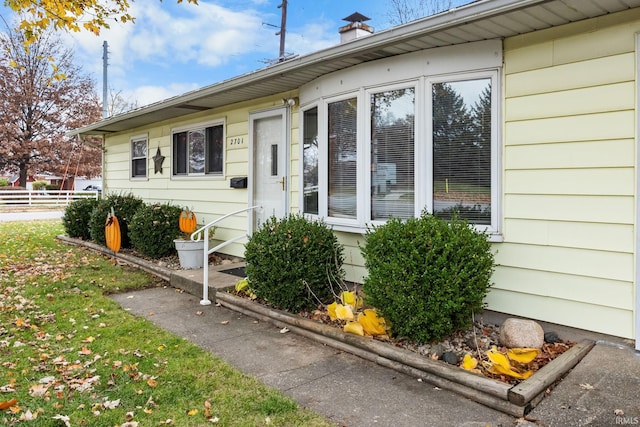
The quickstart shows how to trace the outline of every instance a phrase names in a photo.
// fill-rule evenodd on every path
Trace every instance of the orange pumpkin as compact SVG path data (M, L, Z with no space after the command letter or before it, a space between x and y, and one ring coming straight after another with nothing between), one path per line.
M105 235L106 243L107 247L115 252L119 252L121 245L121 233L119 223L117 218L114 213L113 209L112 207L111 213L108 214L105 224Z
M196 230L197 226L197 221L196 216L194 212L186 209L181 212L179 222L179 227L181 232L188 233L192 233Z

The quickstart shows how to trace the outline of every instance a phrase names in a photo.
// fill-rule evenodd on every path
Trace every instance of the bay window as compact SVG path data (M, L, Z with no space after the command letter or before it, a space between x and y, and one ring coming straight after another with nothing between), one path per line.
M478 228L493 234L498 233L498 197L497 70L429 78L425 76L393 85L354 88L353 92L337 98L319 98L301 113L303 193L303 213L319 216L338 229L361 232L370 224L383 222L393 217L405 219L419 215L424 209L439 217L449 220L454 215L465 219Z

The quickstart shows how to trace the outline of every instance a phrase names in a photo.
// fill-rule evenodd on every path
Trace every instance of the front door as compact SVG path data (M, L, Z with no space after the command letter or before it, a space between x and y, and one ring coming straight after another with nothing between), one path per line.
M285 216L288 210L288 188L289 188L287 163L288 153L288 138L287 109L284 108L250 115L250 132L253 162L252 167L252 205L261 207L253 212L251 224L252 230L257 230L269 217L274 216L281 218Z

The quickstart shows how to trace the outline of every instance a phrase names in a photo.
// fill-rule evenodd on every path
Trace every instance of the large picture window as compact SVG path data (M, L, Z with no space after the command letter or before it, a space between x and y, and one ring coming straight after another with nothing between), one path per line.
M362 232L368 225L395 218L408 219L425 210L445 219L457 215L485 232L498 233L497 199L498 187L497 82L497 70L433 78L425 78L412 82L379 87L361 88L349 97L322 99L302 113L302 171L304 178L303 209L305 213L322 217L331 225L349 231Z
M147 136L137 137L131 139L131 178L147 178Z
M224 126L222 124L212 126L196 128L173 133L173 176L203 175L207 174L216 175L223 175L224 153Z

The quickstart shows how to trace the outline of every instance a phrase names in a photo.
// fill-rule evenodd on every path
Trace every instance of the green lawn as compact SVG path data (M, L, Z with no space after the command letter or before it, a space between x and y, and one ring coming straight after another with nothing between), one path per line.
M20 420L33 420L25 425L38 426L201 426L210 424L228 426L326 426L331 425L320 416L300 408L293 400L245 375L187 341L160 329L144 319L132 316L105 295L109 293L161 285L158 280L142 272L113 264L109 258L59 243L54 237L64 232L60 221L0 223L0 361L0 425L22 424Z

